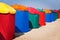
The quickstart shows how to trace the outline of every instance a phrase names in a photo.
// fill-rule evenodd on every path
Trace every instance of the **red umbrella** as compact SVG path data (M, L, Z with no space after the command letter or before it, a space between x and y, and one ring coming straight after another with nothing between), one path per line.
M15 25L15 16L16 10L7 4L6 4L2 2L0 2L0 40L12 40L13 36L15 32L15 27L14 29Z
M58 18L60 18L60 10L52 10L58 14Z
M32 7L28 7L28 12L30 12L32 14L38 14L40 12L38 10Z
M58 12L58 10L53 10L54 12Z
M14 26L15 28L15 20L14 22L15 15L13 14L4 14L6 15L0 14L0 32L5 40L12 40L13 36L15 32L14 30L15 30ZM2 37L1 38L2 40Z
M30 7L29 6L28 11L32 14L38 14L39 16L39 25L41 26L45 25L45 16L44 12L39 12L37 9Z
M60 10L56 13L58 13L58 18L60 18Z
M39 25L41 26L45 25L45 13L43 12L39 12Z

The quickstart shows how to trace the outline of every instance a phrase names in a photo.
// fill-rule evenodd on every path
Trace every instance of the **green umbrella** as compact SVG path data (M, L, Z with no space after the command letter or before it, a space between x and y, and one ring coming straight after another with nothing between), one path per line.
M40 11L43 12L43 10L39 8L36 9Z
M29 13L29 18L30 28L39 28L38 19L39 16L37 14L33 14Z

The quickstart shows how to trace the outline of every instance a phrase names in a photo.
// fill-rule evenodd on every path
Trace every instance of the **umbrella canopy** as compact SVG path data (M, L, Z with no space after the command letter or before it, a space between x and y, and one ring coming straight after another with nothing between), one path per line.
M47 9L43 9L44 12L47 13L51 13L51 10Z
M36 9L40 11L43 12L43 9L39 8Z
M10 6L2 2L0 2L0 13L5 14L9 13L14 14L15 14L16 10Z
M58 12L58 10L53 10L53 12Z
M40 12L38 10L32 7L28 7L28 11L33 14L38 14Z
M22 11L27 10L27 7L23 6L24 5L15 4L11 6L13 7L13 8L17 10L21 10Z

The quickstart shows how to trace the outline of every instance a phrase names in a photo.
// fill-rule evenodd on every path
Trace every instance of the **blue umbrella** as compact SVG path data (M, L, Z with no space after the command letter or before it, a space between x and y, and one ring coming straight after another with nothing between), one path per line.
M58 14L57 13L52 11L51 14L51 21L55 21L58 17Z
M46 15L45 13L45 22L51 22L51 13L47 13Z
M29 23L28 16L28 12L26 11L20 11L18 10L16 11L15 20L16 32L28 32L29 30Z

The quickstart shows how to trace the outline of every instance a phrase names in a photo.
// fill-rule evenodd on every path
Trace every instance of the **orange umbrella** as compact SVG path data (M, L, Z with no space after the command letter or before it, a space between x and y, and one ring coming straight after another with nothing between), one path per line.
M23 10L21 11L26 10L27 10L27 7L23 6L24 5L15 4L11 6L17 10Z
M47 14L51 13L52 12L48 9L43 9L43 11Z

